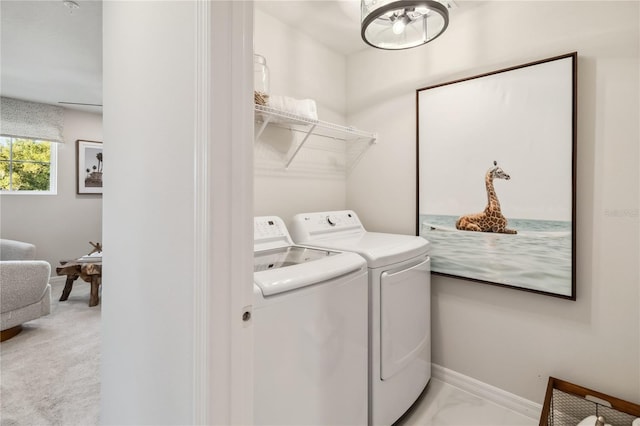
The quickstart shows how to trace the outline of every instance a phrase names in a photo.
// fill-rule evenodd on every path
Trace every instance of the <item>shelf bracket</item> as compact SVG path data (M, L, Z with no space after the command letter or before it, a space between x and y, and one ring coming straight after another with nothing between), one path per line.
M367 143L366 147L360 151L360 152L347 168L347 175L349 175L364 155L367 150L374 144L377 143L377 134L375 134L371 137Z
M295 151L289 159L286 165L285 164L285 169L288 169L289 166L307 140L314 130L316 126L315 124L311 126L311 127L306 134L303 139L297 147Z
M260 127L256 136L255 137L255 141L258 141L263 132L271 120L272 116L270 115L268 115L264 120L262 123L261 127Z

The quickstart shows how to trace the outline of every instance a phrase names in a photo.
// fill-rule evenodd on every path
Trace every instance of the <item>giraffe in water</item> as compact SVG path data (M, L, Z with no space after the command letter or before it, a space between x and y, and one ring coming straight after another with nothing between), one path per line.
M485 181L488 203L483 212L461 216L456 222L456 228L459 230L513 234L517 234L517 230L507 229L507 220L502 214L499 201L496 194L493 183L494 179L502 179L509 180L510 176L497 166L497 161L493 161L493 166L487 172L485 176Z

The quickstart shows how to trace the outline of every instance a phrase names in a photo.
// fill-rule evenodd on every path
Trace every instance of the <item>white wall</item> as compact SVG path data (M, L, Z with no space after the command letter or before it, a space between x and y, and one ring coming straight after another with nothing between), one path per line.
M345 160L344 143L312 136L288 169L284 168L285 161L301 140L300 133L292 133L287 130L268 128L255 145L255 172L254 203L255 215L278 215L288 222L295 213L311 211L344 209L346 201L346 180L343 165ZM306 35L285 24L257 8L254 17L254 52L265 57L270 71L271 94L288 96L298 99L312 99L316 101L319 119L339 124L345 124L346 104L346 57L335 52Z
M3 238L29 242L36 245L37 257L50 263L52 267L52 276L55 276L55 267L60 265L58 261L72 259L88 253L93 249L89 242L102 242L102 195L78 195L76 183L76 140L103 141L102 115L64 108L64 144L58 144L57 195L2 195L0 199L0 231Z
M103 7L104 97L105 156L110 159L111 175L104 183L104 228L105 244L102 297L101 418L102 424L189 424L193 422L193 286L194 206L193 189L194 43L193 28L195 16L195 2L105 2Z
M542 402L547 378L551 375L633 401L640 400L639 231L639 73L640 2L533 2L461 2L461 7L452 13L449 29L433 43L408 51L390 52L367 49L348 58L348 118L353 124L379 132L379 144L369 151L348 179L347 206L357 211L369 230L414 234L415 230L415 115L415 89L574 51L578 51L577 245L577 302L437 276L433 280L433 362L537 402Z
M101 423L118 425L197 424L250 424L252 413L252 323L243 319L244 313L251 310L253 284L252 171L252 151L253 111L251 103L253 2L149 1L141 2L103 2L104 114L105 153L113 170L104 187L104 222L105 249L103 269L101 375Z

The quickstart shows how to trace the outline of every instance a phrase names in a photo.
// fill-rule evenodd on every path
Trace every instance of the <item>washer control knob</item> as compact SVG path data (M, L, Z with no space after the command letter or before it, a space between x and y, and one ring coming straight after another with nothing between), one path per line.
M326 219L327 223L332 226L336 226L337 222L337 220L334 216L330 216L330 215L326 217Z

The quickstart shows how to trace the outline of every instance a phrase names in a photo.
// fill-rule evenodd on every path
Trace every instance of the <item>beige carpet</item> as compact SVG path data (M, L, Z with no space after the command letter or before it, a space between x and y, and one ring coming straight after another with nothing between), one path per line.
M1 426L18 425L32 426L47 425L97 425L99 421L100 379L100 306L88 307L90 285L79 279L75 284L68 301L58 302L65 282L57 282L52 287L52 311L50 315L24 324L24 329L19 335L0 344L0 422Z

